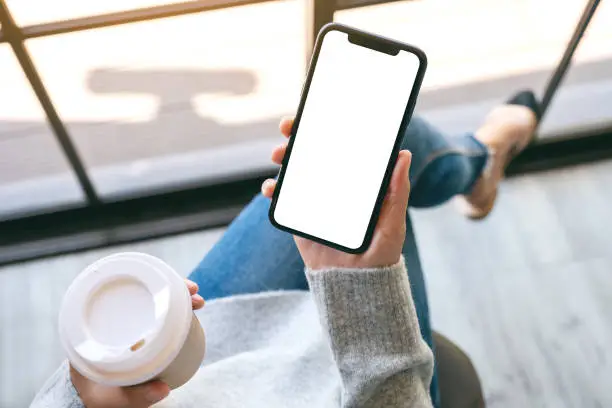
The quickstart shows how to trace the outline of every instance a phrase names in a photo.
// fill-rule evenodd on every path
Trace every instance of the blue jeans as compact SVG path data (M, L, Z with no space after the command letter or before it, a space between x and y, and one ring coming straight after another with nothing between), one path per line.
M309 290L304 271L304 265L291 235L273 228L268 219L269 200L258 194L231 224L221 239L208 253L188 278L198 283L204 298L211 299L246 293L253 293L272 290L288 289ZM410 123L403 138L402 149L409 149L413 155L410 176L412 188L409 206L421 208L435 206L447 201L455 195L468 193L485 166L488 155L487 148L469 134L448 138L421 118L414 117ZM407 212L407 230L403 251L411 285L411 289L423 337L430 347L434 347L424 278L410 218ZM430 389L434 406L439 407L439 395L435 372Z

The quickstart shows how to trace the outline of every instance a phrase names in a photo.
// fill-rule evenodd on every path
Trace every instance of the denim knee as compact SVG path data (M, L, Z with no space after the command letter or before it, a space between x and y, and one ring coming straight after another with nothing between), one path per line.
M474 180L473 170L474 166L465 157L458 154L447 154L433 159L431 163L424 169L412 186L410 200L410 206L417 208L424 208L439 205L445 202L457 194L465 194L470 190Z

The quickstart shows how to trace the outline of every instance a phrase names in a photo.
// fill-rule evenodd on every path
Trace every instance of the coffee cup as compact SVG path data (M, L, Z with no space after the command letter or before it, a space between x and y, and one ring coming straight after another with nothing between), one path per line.
M157 258L143 253L118 253L99 260L87 267L72 283L64 296L59 317L60 340L74 369L92 381L109 386L129 386L157 379L164 381L173 389L185 384L197 371L204 357L205 347L204 331L192 310L191 298L184 280L169 265Z

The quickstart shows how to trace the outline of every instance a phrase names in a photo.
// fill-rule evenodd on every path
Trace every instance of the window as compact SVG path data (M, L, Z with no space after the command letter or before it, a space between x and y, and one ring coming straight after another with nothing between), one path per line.
M338 21L366 28L416 45L424 49L428 56L429 65L419 103L418 110L435 123L452 132L462 132L476 127L489 109L521 89L530 88L541 96L587 3L585 0L540 0L525 2L510 0L485 1L479 0L428 0L424 1L404 1L338 12L335 17ZM609 45L612 39L612 4L601 3L577 52L571 69L541 128L540 137L554 137L579 128L612 121L612 49Z
M0 35L0 191L0 217L12 217L33 211L55 211L67 205L83 205L95 201L106 202L246 178L274 170L269 161L269 150L281 141L276 125L281 116L295 112L306 65L306 31L326 21L309 22L307 6L330 8L323 0L191 0L111 0L100 2L69 0L5 0L16 26L0 13L0 21L11 26ZM410 42L426 50L430 63L417 111L448 132L462 132L477 127L487 111L519 89L531 88L541 95L588 0L485 1L465 0L378 1L376 6L355 7L376 2L369 0L342 0L340 8L353 8L335 12L335 20ZM589 128L612 125L612 95L612 4L601 4L577 53L575 61L540 129L541 138L553 138ZM24 48L34 67L28 80L7 41L20 46L22 40L9 34L20 28L25 34ZM34 88L48 96L60 120L51 127L31 85L38 77L45 89ZM68 160L57 142L57 127L64 129L77 154ZM84 168L77 181L73 169ZM88 180L92 187L85 201Z
M0 43L0 129L0 219L50 208L58 208L83 203L83 195L63 153L60 149L51 130L48 126L43 112L18 63L9 46Z

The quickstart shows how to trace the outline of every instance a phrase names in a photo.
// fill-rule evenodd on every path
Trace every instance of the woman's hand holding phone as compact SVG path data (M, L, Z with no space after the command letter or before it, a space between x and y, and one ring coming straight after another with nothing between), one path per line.
M306 239L301 237L295 237L296 244L307 267L313 269L317 269L333 267L356 268L372 268L393 265L399 261L406 231L406 213L410 191L409 172L411 160L411 152L404 150L399 154L375 230L372 242L367 251L361 254L349 254ZM287 148L287 142L272 150L272 161L277 164L281 164ZM276 181L268 178L262 185L262 194L270 199L274 192ZM285 118L280 123L280 131L285 137L289 137L293 123L293 118Z

